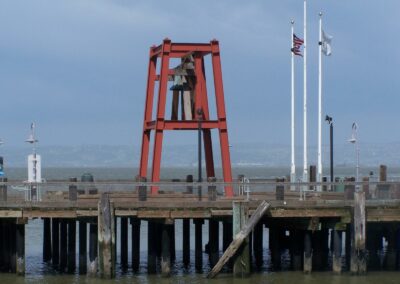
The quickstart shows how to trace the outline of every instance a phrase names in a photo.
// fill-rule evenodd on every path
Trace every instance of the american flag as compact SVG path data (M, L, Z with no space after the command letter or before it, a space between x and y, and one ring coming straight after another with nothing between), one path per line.
M294 54L299 56L303 56L300 49L303 44L304 44L304 40L298 37L294 34L293 35L293 48L291 50Z

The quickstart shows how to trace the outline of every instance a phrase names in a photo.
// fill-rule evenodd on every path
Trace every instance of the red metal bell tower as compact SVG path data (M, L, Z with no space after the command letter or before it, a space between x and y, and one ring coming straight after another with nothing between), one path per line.
M207 177L215 177L213 154L211 136L211 129L218 129L224 182L232 182L231 166L223 87L219 44L217 40L213 40L209 43L172 43L169 39L165 39L161 45L151 47L150 50L146 96L139 175L141 177L147 177L148 161L151 131L155 130L151 178L151 182L158 182L160 178L160 172L163 136L164 130L198 130L198 123L201 119L201 128L203 136ZM204 57L211 54L214 82L214 90L216 102L217 119L210 119L206 82ZM182 92L174 90L172 92L172 111L170 120L165 119L165 112L168 87L168 81L180 81L181 86L186 88L181 88ZM154 96L156 81L158 81L158 90L156 117L152 118ZM173 57L181 60L181 64L174 68L170 68L170 61ZM225 196L233 196L232 186L226 186L225 191ZM177 114L180 96L182 104L182 115L180 120ZM158 60L161 64L160 74L156 74ZM153 187L151 193L157 193L157 187ZM196 111L201 108L201 112Z

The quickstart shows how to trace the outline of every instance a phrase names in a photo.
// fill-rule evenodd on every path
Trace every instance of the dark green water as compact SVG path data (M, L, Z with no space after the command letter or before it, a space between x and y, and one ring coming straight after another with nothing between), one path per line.
M247 279L235 279L229 274L221 274L214 280L208 280L204 277L210 269L207 255L203 254L204 274L195 273L193 267L194 251L191 252L191 265L188 269L181 266L182 253L181 220L176 220L176 248L177 259L172 269L172 278L165 279L157 275L146 275L147 222L142 222L141 237L141 262L139 272L135 274L130 270L122 271L117 260L116 271L117 277L112 280L103 280L85 276L61 274L54 271L51 265L42 262L42 220L30 220L26 228L26 277L18 277L13 274L0 274L0 284L7 283L47 283L51 284L78 283L208 283L303 283L311 284L316 283L330 284L351 283L357 284L378 283L383 284L400 283L400 273L394 272L371 272L366 276L352 276L347 273L339 276L334 275L330 272L315 272L310 275L306 275L301 272L288 271L288 259L283 256L283 271L273 272L269 270L269 258L267 228L264 229L264 265L261 273L254 273ZM54 168L43 170L43 177L49 179L63 179L73 176L79 176L85 172L92 172L97 179L130 179L137 173L137 169L73 168L67 169ZM286 169L280 168L265 169L257 166L257 168L234 168L234 174L243 173L251 178L268 178L286 175ZM170 168L163 171L165 178L182 178L188 174L195 174L196 169ZM10 179L26 179L26 169L9 169L7 173ZM355 169L344 168L337 171L339 175L351 175ZM398 180L397 170L389 171L389 179ZM203 247L208 241L208 231L203 229ZM195 247L193 235L191 241L191 248ZM366 173L373 170L377 173L377 169L366 169ZM194 232L192 223L190 232ZM119 254L117 249L117 259Z

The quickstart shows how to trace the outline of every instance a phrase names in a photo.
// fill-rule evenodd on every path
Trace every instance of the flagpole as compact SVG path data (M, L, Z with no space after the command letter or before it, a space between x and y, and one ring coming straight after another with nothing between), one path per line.
M307 42L306 15L306 0L304 0L304 46L303 50L304 56L304 73L303 94L303 123L304 123L303 127L304 127L303 139L304 154L303 152L304 157L303 172L303 182L307 182L309 181L308 174L308 170L307 149Z
M295 113L295 109L294 104L295 106L294 81L294 54L293 50L294 46L294 39L293 41L294 33L294 20L292 20L291 23L291 167L290 182L293 183L296 181L295 157L295 116L294 118Z
M322 70L322 12L320 12L319 15L319 49L318 47L319 53L318 78L318 133L318 157L317 178L317 182L322 182L322 124ZM318 191L321 191L321 186L317 186Z

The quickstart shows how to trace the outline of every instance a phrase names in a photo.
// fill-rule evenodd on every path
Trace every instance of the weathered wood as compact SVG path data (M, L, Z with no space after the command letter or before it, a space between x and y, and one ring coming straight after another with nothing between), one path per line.
M131 218L132 234L132 268L135 273L139 270L140 256L140 232L141 220L136 218Z
M52 243L51 241L52 249L52 262L53 266L58 266L59 264L60 243L59 234L59 219L57 218L52 218L52 224L51 228L52 232Z
M219 256L219 220L209 219L209 231L208 229L209 235L209 240L208 245L209 257L210 267L214 267L214 265L218 262Z
M147 234L148 238L147 259L147 273L152 274L156 273L156 263L157 255L156 244L157 224L153 221L148 221L148 232Z
M68 220L68 241L67 262L67 269L68 273L74 273L76 266L76 220L74 219L70 219L72 220Z
M386 233L386 239L388 243L387 246L386 253L383 264L385 269L391 271L393 271L397 269L397 261L396 240L396 227L392 226L388 226Z
M69 200L72 201L77 201L78 194L77 190L77 184L76 186L77 178L75 177L71 178L68 180L72 183L69 186Z
M180 91L178 90L174 90L172 94L172 105L171 116L171 120L178 120L178 113L179 99Z
M280 270L281 266L281 239L282 235L281 233L282 229L279 227L274 227L270 226L269 229L269 247L271 258L272 266L275 271Z
M202 246L202 225L204 224L204 220L202 219L195 219L193 221L195 225L195 266L196 272L201 272L202 270L203 262L202 251L203 253Z
M354 192L354 213L353 222L352 239L351 260L350 269L353 274L366 274L366 233L366 223L365 200L365 192Z
M190 263L190 219L183 219L182 222L182 240L183 248L182 246L183 254L183 262L184 266L188 266Z
M298 271L303 270L303 258L304 244L304 240L303 231L299 229L292 229L290 232L291 245L290 249L291 257L291 265L293 270Z
M243 219L245 211L242 205L235 202L233 203L234 213L237 209L238 215L234 214L234 224L237 223L242 223L243 225L240 230L235 236L234 239L228 248L218 262L213 268L209 274L208 273L208 278L212 278L216 276L222 268L225 263L236 253L248 235L261 218L262 218L270 205L268 202L264 201L263 200L251 217L247 222ZM234 234L235 232L235 224L234 226ZM238 222L236 222L236 219L239 219Z
M312 232L308 230L307 229L304 233L304 252L303 267L303 271L306 273L311 273L312 271L312 259L313 255L312 244Z
M51 235L51 219L49 218L43 218L43 248L42 246L43 252L43 262L47 262L51 261L52 250Z
M334 273L339 274L342 272L342 231L336 230L332 230L332 236L333 240L332 242L333 246L332 263L332 269Z
M262 267L263 263L263 225L260 221L254 228L253 235L253 248L255 260L255 264L258 270Z
M93 276L97 275L98 265L98 227L97 222L93 222L95 223L90 223L89 228L89 258L88 275Z
M67 226L67 220L65 219L61 219L60 222L60 256L59 269L61 272L65 272L67 267L67 252L68 238L67 231L68 233Z
M120 261L122 269L126 269L128 265L128 218L124 217L120 217L120 225L121 229L120 234Z
M237 246L237 250L236 255L234 253L233 264L233 273L235 277L244 277L249 275L251 271L251 263L250 248L251 246L249 242L251 238L250 236L251 232L250 230L249 233L243 239L242 244ZM247 221L249 213L248 212L248 204L243 202L233 202L233 234L235 237L233 243L235 240L237 234L241 232L245 225ZM230 248L228 246L227 252Z
M87 272L87 222L83 220L80 220L79 223L79 274L86 274Z
M192 110L192 106L191 91L184 91L183 94L183 113L184 115L183 120L192 120L193 118Z
M161 266L162 276L165 277L169 277L171 272L171 254L170 256L171 248L170 244L171 240L171 236L172 236L170 228L173 225L167 224L162 224L162 233L161 231L162 239Z
M15 224L16 230L16 271L17 275L25 275L25 225L23 224L17 224L16 226Z
M99 203L98 230L99 256L99 273L102 278L110 279L114 277L115 269L115 222L113 206L111 204L108 196L105 192L101 198Z

